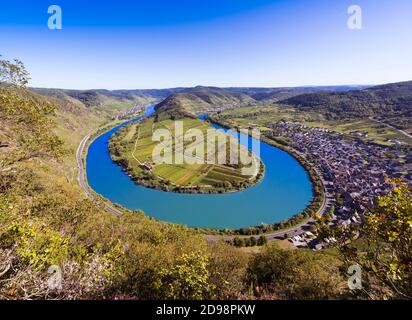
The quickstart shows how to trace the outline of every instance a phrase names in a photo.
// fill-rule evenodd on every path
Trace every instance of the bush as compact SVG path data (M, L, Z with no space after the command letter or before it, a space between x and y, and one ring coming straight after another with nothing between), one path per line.
M342 290L343 279L340 277L339 268L339 260L331 256L321 253L315 253L311 251L303 250L288 250L280 249L276 244L272 244L262 253L254 256L248 266L246 278L246 286L253 286L255 295L264 298L287 299L330 299L338 297Z
M257 241L255 237L250 237L250 246L252 246L252 247L257 245Z
M235 237L233 241L234 246L239 247L243 247L245 244L243 239L239 237Z
M263 245L267 244L268 241L266 237L262 236L260 236L257 242L257 243L259 246L263 246Z

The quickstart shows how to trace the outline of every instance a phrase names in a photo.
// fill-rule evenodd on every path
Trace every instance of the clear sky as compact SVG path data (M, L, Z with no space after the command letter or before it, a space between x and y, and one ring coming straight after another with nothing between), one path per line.
M91 1L69 0L38 0L34 1L12 0L0 2L0 54L9 59L16 57L24 61L32 77L31 86L81 89L100 88L114 89L151 88L204 85L223 86L288 86L354 84L376 84L412 80L412 0L406 0L179 0ZM347 26L348 6L358 4L363 9L363 30L350 30ZM47 8L54 4L61 5L63 16L63 30L49 30L47 26L48 15Z

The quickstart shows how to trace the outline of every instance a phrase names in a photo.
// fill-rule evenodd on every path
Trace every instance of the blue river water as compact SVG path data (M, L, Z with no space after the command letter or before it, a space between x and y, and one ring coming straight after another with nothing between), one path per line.
M98 193L110 200L132 210L143 210L147 215L159 220L183 224L193 227L224 228L237 228L278 222L291 217L305 208L312 198L312 186L308 174L298 161L286 152L262 142L260 144L260 157L265 165L265 174L261 182L243 191L224 194L180 194L152 189L136 184L124 173L120 167L111 160L108 148L108 142L111 136L127 122L110 130L93 141L89 148L87 156L87 177L89 185ZM144 117L149 116L154 112L154 106L150 106L146 110ZM140 117L131 121L140 121ZM224 129L214 124L215 128Z

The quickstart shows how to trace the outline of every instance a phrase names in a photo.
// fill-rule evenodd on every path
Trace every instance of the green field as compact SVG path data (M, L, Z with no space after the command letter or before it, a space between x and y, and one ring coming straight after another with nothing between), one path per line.
M306 122L305 124L309 126L323 127L330 130L344 133L349 134L352 132L358 132L367 134L367 136L363 137L363 140L371 141L375 142L379 144L388 145L392 145L394 141L398 141L410 144L412 143L412 140L401 133L383 124L377 123L372 120L366 119L363 120L347 122L349 121L324 121L320 123L318 122Z
M220 120L233 126L249 127L250 126L259 128L262 131L266 131L270 125L276 123L281 120L290 121L297 121L305 125L312 127L319 127L342 133L349 134L355 132L365 133L368 135L360 138L367 142L372 142L385 145L390 145L394 143L393 141L399 141L404 143L411 144L412 140L398 131L385 125L369 119L353 120L327 120L322 114L311 112L303 112L293 108L287 108L274 105L272 106L266 106L248 107L225 111L217 114L212 114L211 118L215 120Z
M248 175L242 175L242 165L234 165L229 163L229 154L230 144L227 138L226 147L226 162L221 164L216 162L213 164L201 163L189 164L185 162L177 165L175 154L190 145L198 145L200 142L184 141L183 136L175 133L175 122L169 119L158 122L155 122L153 118L149 118L140 123L133 123L119 130L117 134L112 137L110 144L112 159L122 165L137 182L169 191L199 192L224 191L232 191L244 189L256 181L261 173L258 166L261 162L257 159L250 165L254 174ZM154 148L159 145L159 141L152 141L153 132L158 129L168 129L173 136L172 153L161 153L162 157L172 163L155 163L152 156ZM183 122L183 131L184 135L189 129L197 129L201 131L206 139L207 129L217 132L207 124L209 123L197 119L185 118ZM208 159L207 146L204 142L205 155L199 155L193 154L193 159ZM240 153L248 153L247 149L241 146ZM143 168L144 164L150 164L153 169ZM182 141L181 145L175 141Z

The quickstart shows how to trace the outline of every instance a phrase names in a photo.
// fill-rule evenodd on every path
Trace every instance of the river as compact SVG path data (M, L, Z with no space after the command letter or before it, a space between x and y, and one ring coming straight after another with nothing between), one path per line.
M180 194L152 189L136 184L124 173L120 167L111 160L108 148L108 142L111 136L127 122L114 128L95 139L88 149L86 170L88 182L91 188L106 198L127 208L134 210L143 210L146 214L159 220L183 224L193 227L223 228L237 228L279 222L290 217L304 209L309 203L312 198L312 187L308 174L298 161L286 152L262 142L260 146L260 156L265 166L265 174L263 179L257 184L243 191L224 194ZM149 106L143 117L150 116L154 111L154 106ZM213 124L215 128L231 133L217 125ZM140 121L141 117L131 121Z

